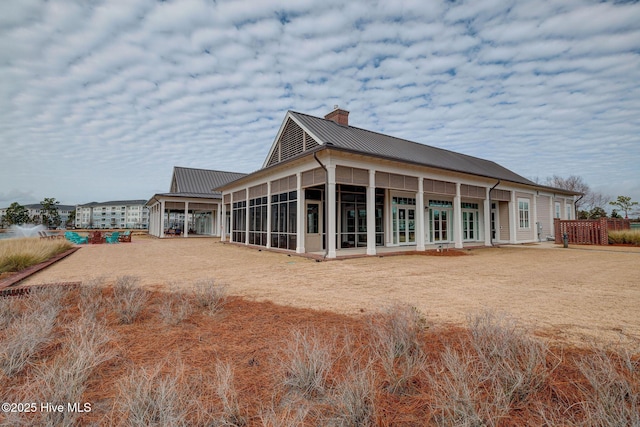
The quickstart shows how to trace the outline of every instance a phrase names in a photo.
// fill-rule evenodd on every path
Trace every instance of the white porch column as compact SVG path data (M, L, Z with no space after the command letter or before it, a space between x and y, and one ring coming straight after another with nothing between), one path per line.
M272 216L271 185L271 181L267 181L267 226L266 224L267 229L267 238L266 247L271 249L271 230Z
M230 242L234 242L233 236L234 224L234 215L233 204L234 202L233 197L233 193L230 193L230 229L229 240Z
M369 169L369 183L367 188L366 203L366 208L367 214L366 218L367 224L367 246L366 255L375 255L376 253L375 207L375 169Z
M454 210L454 248L463 248L462 237L462 221L461 206L460 187L460 183L456 183L456 194L454 198L453 206Z
M222 242L226 241L226 205L224 202L224 196L223 194L220 209L220 220L219 224L220 234L220 241Z
M515 191L511 191L511 198L508 206L509 212L509 243L514 244L516 243L516 238L518 215L518 207L516 202L516 198Z
M296 175L297 185L297 207L296 230L296 253L305 253L305 242L304 244L305 232L304 228L305 220L305 202L304 191L302 188L302 175L299 171Z
M245 242L244 242L247 246L249 243L249 235L250 221L249 194L249 190L247 187L245 190L245 207L246 205L245 212Z
M395 231L392 226L392 202L391 193L390 189L385 189L385 207L384 205L385 212L384 216L385 222L384 232L385 240L385 246L389 247L393 245L393 234Z
M327 200L327 212L328 218L326 218L328 239L327 258L336 258L336 196L335 165L327 165L327 174L328 176L326 202Z
M188 201L185 201L184 221L183 228L184 228L183 233L183 237L188 237L188 203L189 205Z
M486 186L486 192L483 206L484 210L484 246L491 246L491 213L490 192L490 188Z
M538 232L537 211L537 194L533 194L532 197L532 218L533 224L531 224L531 225L533 229L533 240L537 241L541 241L540 240L542 236L538 236Z
M165 206L165 202L163 199L160 204L160 230L159 237L163 238L164 236L165 238L164 231L165 227L164 224Z
M417 212L416 221L417 221L416 228L417 237L416 244L416 251L425 251L425 240L426 236L425 227L425 219L424 214L425 210L424 201L424 187L423 185L424 181L422 177L418 177L418 192L416 196L416 208Z

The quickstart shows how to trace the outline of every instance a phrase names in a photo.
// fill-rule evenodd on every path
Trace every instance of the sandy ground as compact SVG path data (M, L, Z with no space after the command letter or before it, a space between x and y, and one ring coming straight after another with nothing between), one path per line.
M486 309L508 314L518 319L541 335L560 341L575 343L595 340L609 342L640 343L640 248L617 248L577 247L566 249L549 244L516 247L486 248L468 251L469 256L445 257L412 255L362 258L328 262L317 262L304 258L221 243L217 238L161 239L137 237L131 244L85 246L69 257L24 281L20 285L86 280L103 276L108 283L121 275L136 275L144 286L165 285L175 289L188 287L197 280L210 278L228 286L230 293L257 300L270 300L279 304L357 314L378 310L396 302L413 304L435 322L464 322L467 315Z

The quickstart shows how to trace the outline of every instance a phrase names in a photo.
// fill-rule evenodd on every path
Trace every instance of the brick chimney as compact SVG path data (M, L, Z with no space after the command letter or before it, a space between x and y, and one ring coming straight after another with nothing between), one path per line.
M349 111L344 110L339 108L336 104L333 111L323 117L327 120L331 120L343 126L349 126L348 119Z

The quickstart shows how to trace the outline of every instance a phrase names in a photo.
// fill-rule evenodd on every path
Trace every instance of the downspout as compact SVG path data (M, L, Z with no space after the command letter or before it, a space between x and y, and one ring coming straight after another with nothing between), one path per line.
M578 199L574 201L574 215L575 219L578 219L578 216L577 203L586 195L582 194Z
M491 216L492 204L491 193L501 182L500 178L497 183L490 189L489 194L489 204L490 212L489 219L488 219L491 223ZM490 228L490 243L492 247L493 245L493 237Z
M324 193L325 199L323 204L324 210L323 208L324 222L327 225L329 220L328 216L328 204L326 199L328 195L328 181L329 177L328 175L328 171L324 164L321 163L317 156L317 152L313 152L313 156L316 161L321 167L325 172L325 195ZM328 251L328 233L324 224L323 225L323 231L325 235L324 243L325 249L325 253L324 258L326 258Z

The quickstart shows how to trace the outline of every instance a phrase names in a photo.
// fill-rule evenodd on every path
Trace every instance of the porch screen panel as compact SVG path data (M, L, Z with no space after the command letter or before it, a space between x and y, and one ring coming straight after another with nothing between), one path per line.
M262 246L266 246L267 242L267 226L268 228L267 220L268 198L265 196L252 199L249 202L249 243Z
M295 250L297 246L296 236L297 226L297 191L290 191L271 195L271 247L284 249Z

